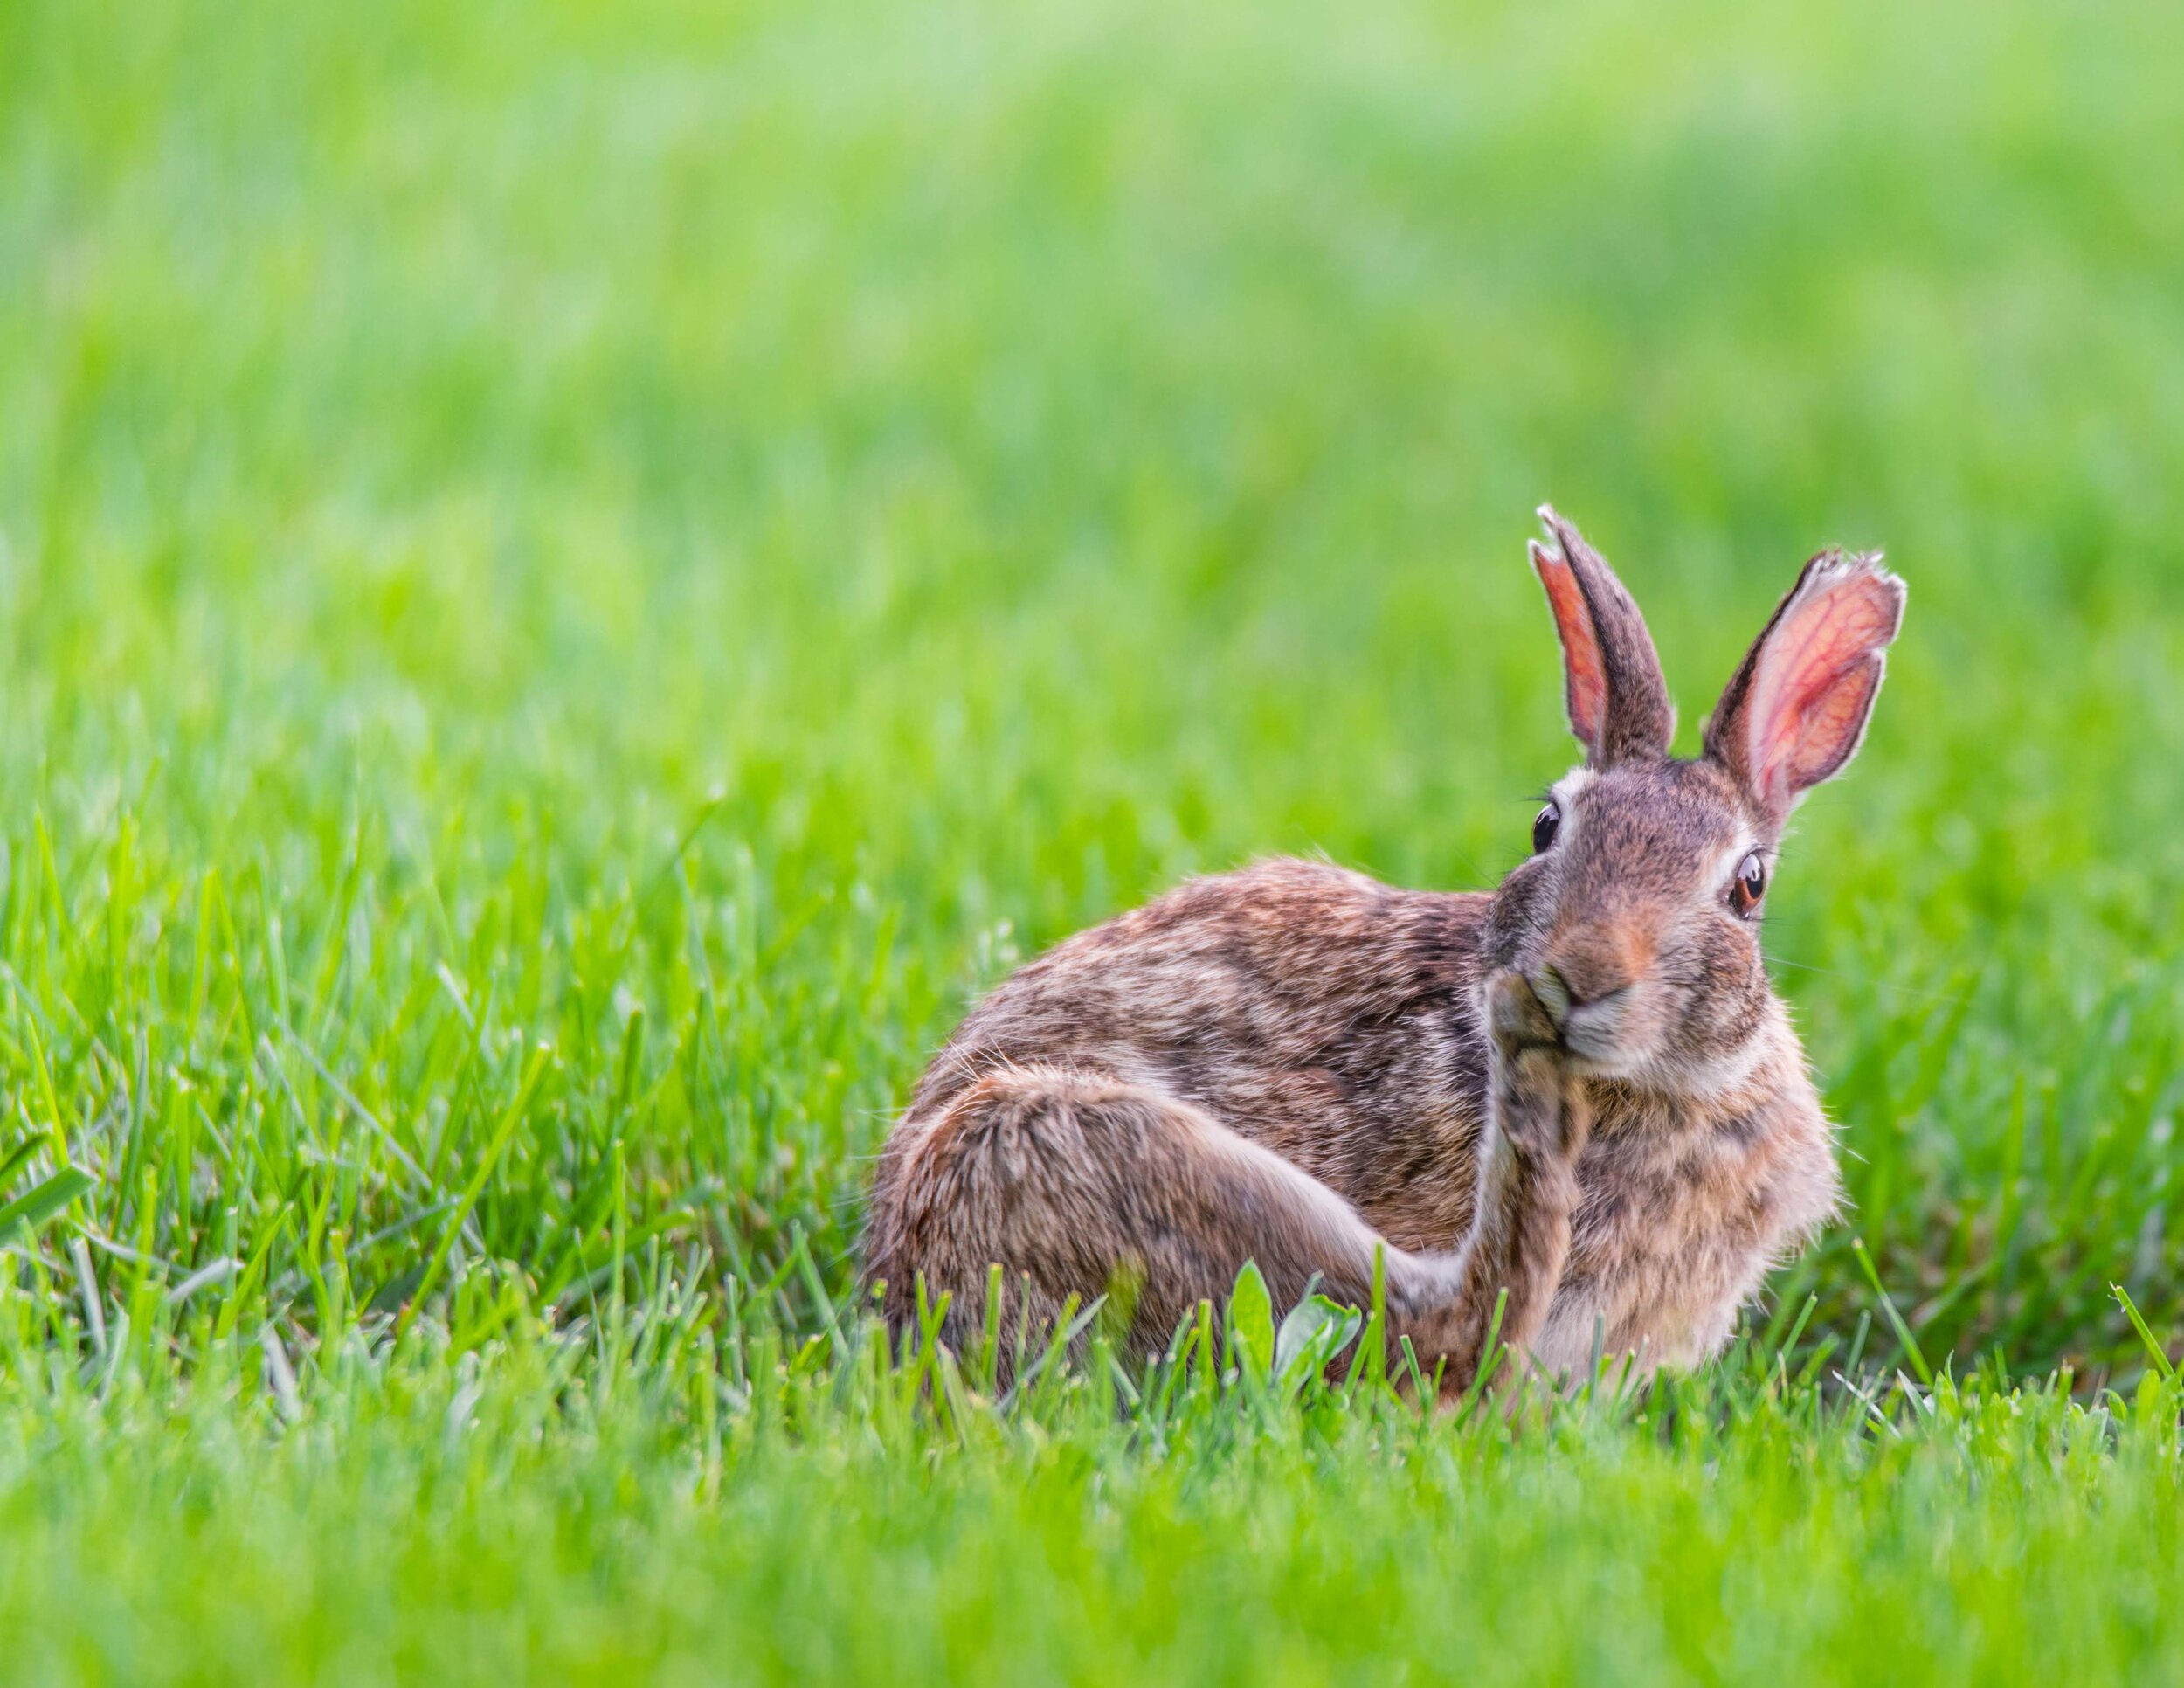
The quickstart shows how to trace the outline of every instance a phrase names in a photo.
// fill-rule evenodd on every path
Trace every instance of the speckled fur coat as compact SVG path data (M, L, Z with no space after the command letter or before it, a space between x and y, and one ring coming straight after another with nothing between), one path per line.
M1381 1256L1391 1326L1460 1390L1482 1362L1497 1302L1510 1351L1556 1376L1583 1367L1598 1349L1652 1366L1689 1365L1720 1347L1767 1269L1828 1218L1839 1192L1829 1128L1759 954L1759 926L1784 823L1801 792L1842 769L1860 742L1902 614L1904 587L1871 557L1825 553L1809 564L1729 684L1694 760L1669 757L1674 714L1645 624L1611 570L1566 522L1543 509L1552 541L1531 548L1564 645L1566 706L1586 756L1535 821L1535 854L1489 895L1406 891L1324 863L1282 860L1196 882L1065 943L1018 971L976 1007L926 1073L881 1154L867 1235L867 1267L892 1322L911 1319L921 1278L958 1347L982 1325L990 1265L1004 1269L1009 1325L1045 1326L1068 1301L1114 1295L1139 1350L1160 1347L1201 1298L1219 1298L1251 1258L1285 1304L1311 1285L1362 1304Z

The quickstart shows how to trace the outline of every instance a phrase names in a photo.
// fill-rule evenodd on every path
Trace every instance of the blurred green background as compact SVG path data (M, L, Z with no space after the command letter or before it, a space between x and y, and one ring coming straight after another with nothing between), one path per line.
M1377 4L1338 12L1289 4L206 5L24 0L0 9L0 1066L28 1180L67 1156L100 1180L70 1214L106 1296L255 1261L206 1293L315 1341L331 1260L381 1318L418 1288L453 1199L481 1180L442 1280L501 1261L550 1299L592 1284L612 1226L763 1278L803 1230L834 1294L847 1289L867 1163L919 1065L973 991L1037 948L1192 873L1306 849L1420 886L1486 886L1522 854L1535 791L1570 763L1550 625L1521 549L1543 499L1583 522L1648 607L1691 740L1716 689L1805 556L1828 543L1883 547L1912 586L1908 627L1862 763L1807 807L1781 875L1768 941L1841 1124L1854 1211L1759 1315L1822 1294L1816 1334L1874 1307L1848 1242L1863 1235L1927 1351L2095 1373L2139 1351L2106 1290L2120 1280L2166 1330L2181 1314L2174 1133L2184 1016L2184 583L2177 537L2184 452L2184 12L2166 5Z

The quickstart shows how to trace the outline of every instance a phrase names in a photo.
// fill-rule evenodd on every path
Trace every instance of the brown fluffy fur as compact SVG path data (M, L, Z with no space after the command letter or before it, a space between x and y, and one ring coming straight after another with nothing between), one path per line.
M1543 510L1554 543L1532 550L1564 645L1570 717L1587 759L1557 788L1559 834L1489 895L1406 891L1324 863L1280 860L1192 884L1061 944L1006 979L971 1013L926 1073L881 1155L867 1236L867 1269L898 1327L913 1318L916 1283L950 1299L945 1334L959 1346L980 1326L991 1263L1006 1273L1009 1325L1045 1329L1067 1304L1120 1290L1135 1347L1151 1350L1254 1259L1284 1305L1312 1284L1362 1305L1383 1250L1390 1325L1459 1389L1475 1375L1503 1292L1503 1339L1555 1375L1570 1373L1600 1349L1652 1366L1690 1364L1718 1348L1767 1269L1833 1211L1838 1187L1829 1129L1759 955L1757 916L1735 894L1747 857L1769 865L1792 804L1855 751L1901 615L1903 587L1871 558L1825 554L1810 564L1732 681L1697 761L1667 755L1674 720L1644 622L1611 571L1565 522Z

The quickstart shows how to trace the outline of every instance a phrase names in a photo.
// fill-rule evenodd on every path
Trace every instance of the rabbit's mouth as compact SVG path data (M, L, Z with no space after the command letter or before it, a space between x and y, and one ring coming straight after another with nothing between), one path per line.
M1531 980L1535 993L1559 1034L1563 1048L1574 1062L1604 1077L1614 1076L1643 1062L1649 1051L1631 1047L1630 1034L1640 1017L1636 1013L1641 993L1638 983L1625 984L1582 1000L1573 994L1562 972L1549 965Z

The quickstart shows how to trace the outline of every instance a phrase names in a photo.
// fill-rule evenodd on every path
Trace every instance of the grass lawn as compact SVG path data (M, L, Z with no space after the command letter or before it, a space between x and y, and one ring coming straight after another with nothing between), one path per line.
M31 1682L1043 1682L2184 1680L2184 1211L2176 1131L2184 1060L2184 11L2166 3L1427 5L894 3L387 6L17 0L0 13L0 1679ZM1887 547L1911 611L1863 760L1805 809L1773 896L1768 944L1838 1119L1853 1212L1772 1289L1724 1361L1643 1395L1606 1379L1541 1422L1418 1415L1365 1360L1343 1388L1051 1366L1006 1403L931 1351L890 1358L854 1292L862 1188L891 1111L970 995L1049 942L1196 872L1309 850L1415 885L1486 886L1524 853L1536 792L1571 763L1550 621L1522 550L1542 498L1583 522L1648 607L1692 743L1707 704L1803 557L1828 542Z

